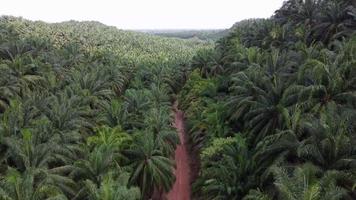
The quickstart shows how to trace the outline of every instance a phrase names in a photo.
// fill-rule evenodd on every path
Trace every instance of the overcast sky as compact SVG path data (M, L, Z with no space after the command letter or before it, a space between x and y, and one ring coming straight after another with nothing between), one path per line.
M282 5L283 0L3 0L0 4L0 15L6 15L21 16L27 19L36 20L40 20L48 22L58 22L70 20L92 20L99 21L105 24L115 26L124 29L198 29L221 28L228 28L236 22L244 19L253 18L263 18L270 17L276 9Z

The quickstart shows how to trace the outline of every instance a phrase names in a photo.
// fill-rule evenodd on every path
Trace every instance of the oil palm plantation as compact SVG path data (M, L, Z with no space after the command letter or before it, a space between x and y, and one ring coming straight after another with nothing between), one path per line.
M175 179L173 174L174 164L169 158L164 156L163 152L155 145L155 141L153 133L148 132L144 132L139 135L138 140L132 148L127 153L128 158L132 161L133 169L129 181L130 185L137 185L140 187L142 196L145 199L149 199L153 193L154 189L162 190L166 192L170 189L173 184Z

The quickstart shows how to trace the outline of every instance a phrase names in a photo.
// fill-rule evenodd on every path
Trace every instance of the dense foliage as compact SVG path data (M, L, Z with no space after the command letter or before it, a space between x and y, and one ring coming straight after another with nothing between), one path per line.
M178 97L179 106L185 113L187 129L192 154L196 154L199 171L193 185L194 199L281 200L351 200L356 198L356 2L352 0L288 0L271 18L246 20L235 24L227 35L216 42L215 48L210 48L210 42L176 39L120 30L95 22L70 22L51 24L4 16L0 18L0 199L9 200L75 199L88 200L147 199L170 190L175 180L173 154L179 139L172 125L172 102Z
M228 30L219 29L215 29L209 30L210 29L204 30L176 30L172 29L174 30L142 30L145 32L160 36L168 37L172 37L186 39L195 39L207 41L214 42L227 35L228 31Z
M228 36L218 41L215 50L202 50L197 53L191 64L193 70L180 94L180 105L186 114L188 130L193 152L197 152L200 160L200 172L193 186L196 199L293 200L311 200L356 199L356 19L356 2L349 0L289 0L269 19L251 19L235 24Z
M53 199L110 200L149 199L155 191L168 191L174 182L172 153L179 141L175 130L171 125L171 110L172 96L183 84L186 64L197 49L210 47L206 43L165 38L127 31L123 31L94 22L77 22L73 21L56 24L28 21L20 18L2 17L0 21L0 200L30 200Z

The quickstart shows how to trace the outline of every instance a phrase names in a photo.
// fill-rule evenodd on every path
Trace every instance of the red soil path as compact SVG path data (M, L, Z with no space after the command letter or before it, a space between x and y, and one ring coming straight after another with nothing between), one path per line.
M176 180L170 192L166 196L168 200L190 200L190 178L191 172L189 162L189 156L187 148L188 148L185 139L184 120L184 116L183 112L177 109L177 105L175 105L175 121L174 125L178 132L180 140L180 145L178 145L175 151L175 156L176 168L175 172Z

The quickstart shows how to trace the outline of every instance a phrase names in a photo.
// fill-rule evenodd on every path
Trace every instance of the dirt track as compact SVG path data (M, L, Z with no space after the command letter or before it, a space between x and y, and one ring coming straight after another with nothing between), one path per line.
M191 174L189 163L189 155L187 149L187 145L185 141L184 119L183 112L177 109L176 108L175 117L175 124L174 124L177 129L179 136L181 144L176 148L175 154L175 158L177 169L175 170L176 180L175 184L174 184L172 189L167 195L167 199L170 200L190 200L190 172Z

